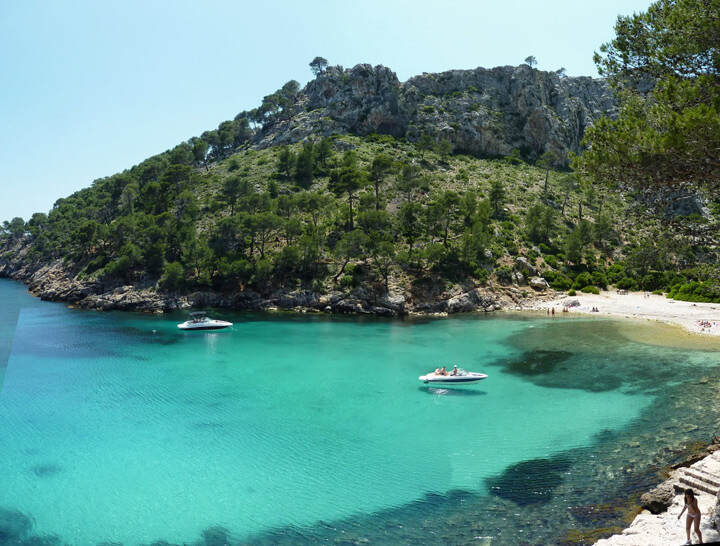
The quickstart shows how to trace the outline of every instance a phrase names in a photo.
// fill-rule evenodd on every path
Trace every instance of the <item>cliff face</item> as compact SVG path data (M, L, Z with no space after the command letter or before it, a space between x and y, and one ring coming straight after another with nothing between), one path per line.
M491 69L457 70L414 77L403 83L387 67L362 64L346 70L339 67L330 67L307 85L298 98L299 113L289 120L264 127L255 137L255 144L261 148L300 141L312 135L326 136L334 132L359 134L380 133L416 140L425 132L437 140L449 140L456 150L485 156L507 155L516 147L530 157L536 157L550 149L566 160L568 152L578 152L585 129L601 116L615 114L615 105L611 91L604 81L585 77L572 78L533 69L527 65L498 67Z

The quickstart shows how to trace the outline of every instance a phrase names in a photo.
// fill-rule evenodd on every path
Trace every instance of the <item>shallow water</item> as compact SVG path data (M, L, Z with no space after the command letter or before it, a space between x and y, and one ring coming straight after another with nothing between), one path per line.
M400 320L219 312L213 315L235 322L233 330L211 333L179 332L175 325L185 317L85 312L17 296L18 284L1 282L0 301L15 301L18 319L0 398L0 445L3 485L0 489L0 543L4 525L19 537L50 537L60 544L95 544L106 541L131 545L163 540L176 544L361 542L384 543L559 543L573 530L608 527L622 521L621 509L598 510L590 504L616 504L651 483L659 468L681 456L689 443L706 440L720 422L717 407L698 408L698 401L719 391L718 353L670 349L628 340L619 321L502 316L467 316L436 320ZM443 362L490 374L481 384L443 389L424 386L416 377Z

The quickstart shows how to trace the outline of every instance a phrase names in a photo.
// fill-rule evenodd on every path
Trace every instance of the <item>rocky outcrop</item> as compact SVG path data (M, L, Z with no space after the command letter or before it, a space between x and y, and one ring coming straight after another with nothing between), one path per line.
M643 509L647 509L653 514L658 514L666 511L671 505L675 494L674 485L672 480L668 480L650 491L643 494L640 499L640 504Z
M401 83L393 71L381 65L360 64L350 69L331 67L311 81L299 95L297 106L303 111L291 119L265 126L254 138L254 145L261 147L297 142L306 138L341 133L365 135L372 133L387 134L415 141L425 132L437 140L449 140L456 150L486 156L508 155L515 148L532 158L550 149L565 161L569 152L579 152L585 129L604 114L614 116L616 109L611 91L604 81L585 77L561 77L553 72L542 72L525 65L450 71L437 74L423 74Z

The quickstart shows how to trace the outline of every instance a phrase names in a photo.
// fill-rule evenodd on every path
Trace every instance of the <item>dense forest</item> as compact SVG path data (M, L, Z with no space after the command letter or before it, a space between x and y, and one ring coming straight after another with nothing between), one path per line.
M718 252L720 120L717 2L659 1L645 13L617 20L617 40L603 46L595 61L616 90L620 113L606 116L586 132L585 151L577 157L551 148L515 148L505 155L479 156L457 148L451 140L426 131L409 135L336 133L311 135L285 145L257 146L258 138L307 111L299 83L292 81L264 99L260 106L125 171L93 182L91 186L57 201L50 212L4 222L0 236L0 262L12 262L23 248L23 263L47 263L61 258L79 279L97 280L107 290L119 285L136 285L178 295L198 290L268 292L278 287L304 288L316 292L367 290L386 295L394 287L408 294L460 284L497 288L513 286L526 296L544 288L541 278L554 290L594 292L612 287L664 292L677 299L720 302ZM317 79L331 67L320 56L310 63ZM695 21L694 36L680 31L688 19ZM433 117L436 107L425 107L424 115ZM530 57L524 69L535 71Z

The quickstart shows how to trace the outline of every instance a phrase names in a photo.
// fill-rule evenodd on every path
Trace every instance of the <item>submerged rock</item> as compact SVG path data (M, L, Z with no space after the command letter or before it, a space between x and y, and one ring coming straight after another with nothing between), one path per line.
M0 544L19 544L21 540L25 539L28 535L33 525L32 519L19 511L0 508Z

